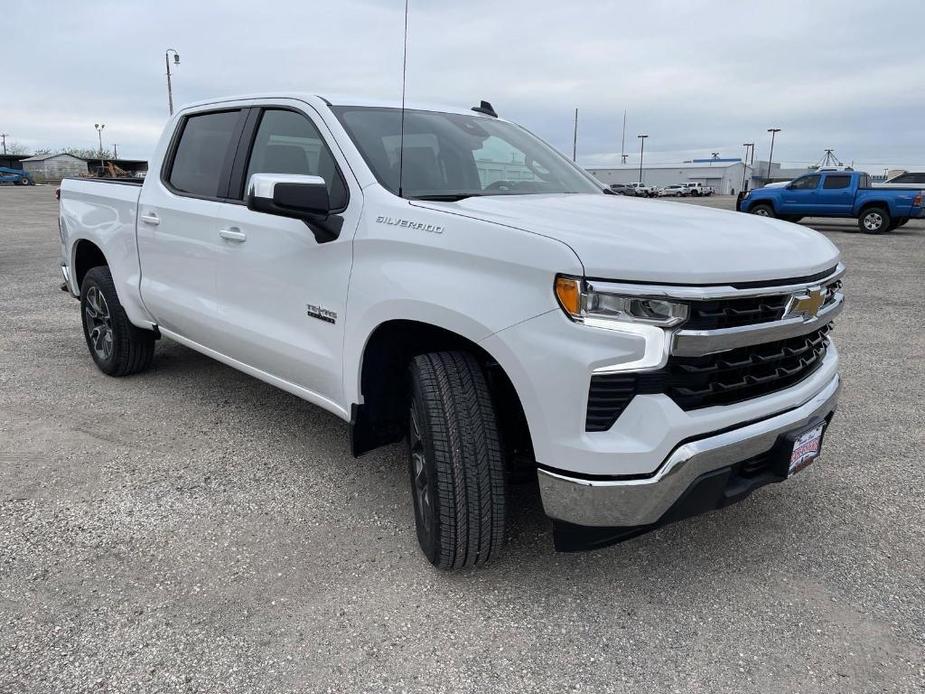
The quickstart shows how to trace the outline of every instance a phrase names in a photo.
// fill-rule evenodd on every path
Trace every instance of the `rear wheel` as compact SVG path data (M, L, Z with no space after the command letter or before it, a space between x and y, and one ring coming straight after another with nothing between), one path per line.
M750 213L759 216L772 218L776 216L774 212L773 208L768 205L763 204L759 204L751 208Z
M887 232L891 227L892 221L888 212L885 208L879 207L872 207L863 211L858 220L858 227L862 232L870 234L879 234Z
M81 315L85 339L92 358L100 370L109 375L118 377L137 373L148 368L152 362L156 337L153 332L139 328L130 323L118 298L108 266L97 266L88 271L81 284Z
M497 555L503 543L506 514L504 460L495 411L483 369L471 354L464 352L438 352L416 356L410 367L411 391L409 421L409 466L418 541L429 562L443 570L483 565Z

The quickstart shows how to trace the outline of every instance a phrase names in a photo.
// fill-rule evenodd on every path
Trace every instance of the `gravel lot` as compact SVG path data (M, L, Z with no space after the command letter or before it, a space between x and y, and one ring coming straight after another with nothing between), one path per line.
M158 344L154 371L120 381L97 372L82 340L77 303L60 290L53 186L0 190L0 692L566 691L705 692L921 691L925 684L925 410L921 404L925 383L925 223L915 222L882 238L848 233L854 222L828 222L817 226L844 251L850 304L837 326L845 389L821 460L789 483L762 489L741 504L591 554L556 555L534 486L519 486L507 552L499 563L483 570L449 575L432 570L417 550L403 452L399 445L355 460L349 455L346 424L306 403L167 340ZM697 202L731 208L730 197Z

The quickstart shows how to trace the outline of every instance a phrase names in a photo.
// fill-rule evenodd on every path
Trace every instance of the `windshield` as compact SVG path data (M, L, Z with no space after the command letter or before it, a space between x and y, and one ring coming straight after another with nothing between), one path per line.
M396 108L362 107L334 107L333 110L379 182L392 193L408 198L442 199L453 200L471 196L543 193L602 193L602 187L553 149L518 126L488 117L406 109L405 115L401 181L399 185L401 110Z

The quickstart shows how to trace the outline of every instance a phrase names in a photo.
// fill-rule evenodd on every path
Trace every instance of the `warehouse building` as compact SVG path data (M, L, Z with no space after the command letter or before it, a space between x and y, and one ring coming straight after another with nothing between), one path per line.
M706 186L711 186L717 194L732 195L742 189L744 181L752 176L752 168L738 159L709 159L673 164L662 164L644 165L642 169L642 183L661 187L692 182L698 182ZM609 185L616 183L632 183L640 180L640 166L636 165L625 165L607 168L590 168L586 170L603 183Z
M33 175L38 182L57 181L70 176L86 175L87 167L85 160L65 153L38 155L21 160L22 168Z

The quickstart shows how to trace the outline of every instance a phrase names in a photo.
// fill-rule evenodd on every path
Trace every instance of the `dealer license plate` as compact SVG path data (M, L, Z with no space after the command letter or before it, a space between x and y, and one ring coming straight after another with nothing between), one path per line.
M820 453L822 438L826 422L823 421L800 433L794 437L791 452L787 477L791 476L806 467L816 459Z

